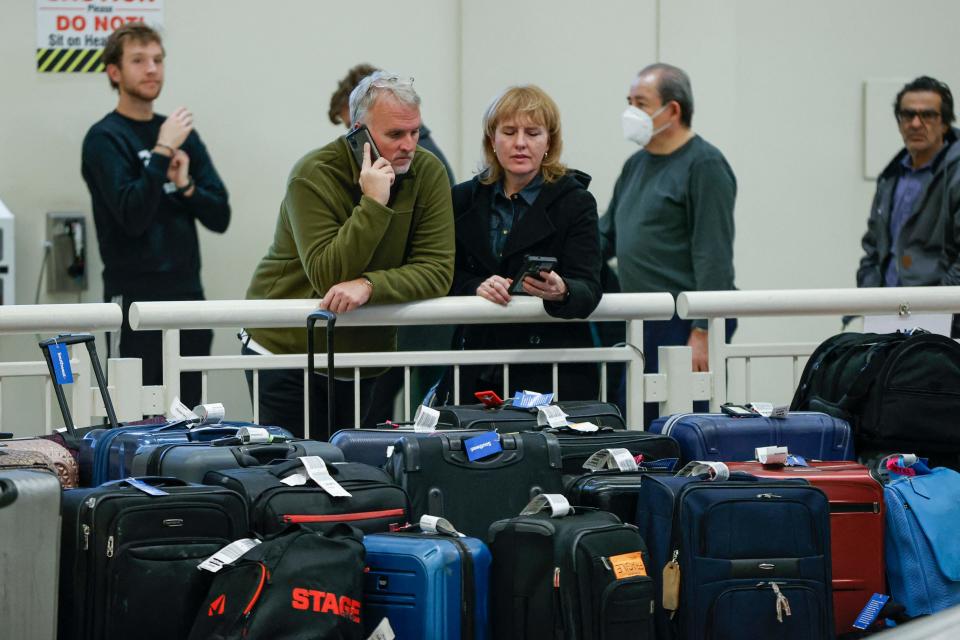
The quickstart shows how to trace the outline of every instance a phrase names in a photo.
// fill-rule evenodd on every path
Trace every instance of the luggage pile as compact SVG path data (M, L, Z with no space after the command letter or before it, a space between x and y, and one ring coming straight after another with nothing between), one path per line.
M545 408L445 406L432 427L343 429L324 442L295 439L281 429L261 425L176 421L77 429L69 419L58 444L46 439L0 440L0 623L5 637L77 639L263 638L566 639L832 638L879 628L895 608L901 619L931 613L960 602L960 568L953 540L960 513L960 474L948 468L929 468L916 455L887 455L872 469L855 461L855 434L845 420L801 410L779 417L688 414L663 417L650 432L627 430L615 407L604 403L552 403ZM91 339L73 337L90 349L95 373L100 370ZM864 608L880 617L880 622L864 621ZM113 414L105 384L100 384L106 408ZM886 608L873 594L890 594Z

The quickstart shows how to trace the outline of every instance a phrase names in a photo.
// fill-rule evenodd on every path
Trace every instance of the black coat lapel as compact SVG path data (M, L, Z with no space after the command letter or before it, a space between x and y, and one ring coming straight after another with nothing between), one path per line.
M503 251L503 259L507 260L509 256L523 252L528 248L549 237L555 233L555 227L547 212L547 205L555 198L554 185L545 183L533 205L512 228Z
M499 261L494 257L491 246L490 237L489 217L491 190L482 186L477 186L471 207L455 218L455 231L457 242L479 261L489 273L499 273Z

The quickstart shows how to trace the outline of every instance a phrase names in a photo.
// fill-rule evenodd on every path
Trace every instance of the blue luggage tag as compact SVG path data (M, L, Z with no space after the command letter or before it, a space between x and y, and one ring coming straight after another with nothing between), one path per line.
M53 343L48 346L48 350L52 359L54 376L57 383L61 385L73 383L73 377L67 345L60 343Z
M502 451L502 446L497 432L489 432L463 441L464 446L469 461L475 461L493 455Z
M130 486L146 494L153 496L165 496L170 494L163 490L148 484L136 478L130 477L125 479L125 482Z
M516 408L523 408L527 409L543 405L548 405L552 402L554 395L553 393L542 394L528 391L517 391L514 396L512 406Z
M880 611L891 596L874 593L867 604L858 616L852 626L857 629L866 630L876 619Z
M786 461L785 466L791 467L796 466L808 467L809 466L803 457L798 455L789 454Z

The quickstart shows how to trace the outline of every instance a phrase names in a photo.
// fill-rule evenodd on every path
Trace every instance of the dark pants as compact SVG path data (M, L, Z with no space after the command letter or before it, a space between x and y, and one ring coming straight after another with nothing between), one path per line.
M303 370L261 370L259 376L259 424L282 427L297 437L304 437L304 404ZM328 426L328 394L327 377L318 375L312 396L309 400L311 418L310 429L311 438L318 440L327 440ZM354 382L334 380L335 425L330 429L331 433L340 428L352 428L354 424ZM360 402L361 424L369 405L376 378L368 378L360 380ZM252 400L253 394L253 371L247 370L245 375ZM240 350L243 355L254 356L258 354L245 346Z
M692 320L685 320L674 314L672 319L664 321L644 321L643 326L643 334L644 373L657 373L659 369L659 361L658 346L686 346L689 338L692 326ZM644 403L644 428L647 429L655 418L659 416L659 403ZM730 341L737 327L737 319L726 319L725 329L726 341ZM709 403L705 401L698 401L693 403L693 412L707 412L709 408ZM625 375L621 382L621 411L625 411L626 385Z
M150 297L136 296L121 296L105 300L120 303L123 313L123 321L119 335L118 354L113 352L114 334L107 333L107 357L138 358L142 360L143 385L163 385L162 336L161 331L133 331L129 324L129 309L132 302L150 301ZM210 356L213 333L209 328L202 330L180 330L180 356ZM187 407L192 408L201 403L201 372L196 372L181 373L181 384L180 399ZM204 300L202 292L193 295L173 296L165 296L164 301L197 300Z

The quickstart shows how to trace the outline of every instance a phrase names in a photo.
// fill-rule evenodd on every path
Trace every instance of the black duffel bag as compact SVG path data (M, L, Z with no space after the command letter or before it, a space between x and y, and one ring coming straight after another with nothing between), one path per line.
M946 337L918 330L908 333L877 334L869 333L844 333L831 337L818 347L808 361L791 405L791 411L819 411L848 421L854 430L858 452L862 454L867 450L905 450L938 454L960 454L960 345Z

